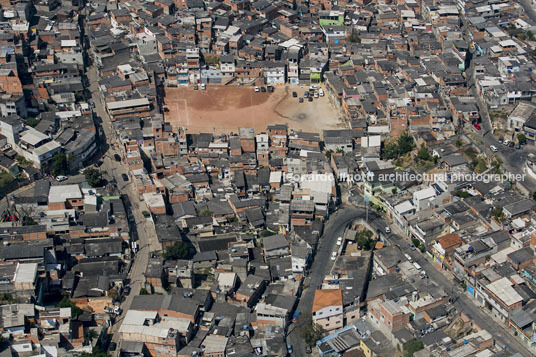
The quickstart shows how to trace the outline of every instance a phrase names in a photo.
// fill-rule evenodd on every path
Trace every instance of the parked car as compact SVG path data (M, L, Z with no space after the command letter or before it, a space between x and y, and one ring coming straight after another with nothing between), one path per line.
M58 176L56 176L56 181L60 182L64 181L68 179L68 177L60 175Z
M206 90L206 84L202 83L204 84L201 84L201 88L202 90Z
M261 92L265 93L266 92L266 88L264 86L260 88L261 90Z
M498 152L497 146L496 148L494 145L490 145L490 150L493 152Z
M198 84L194 85L193 89L196 90L198 90L198 85L196 85Z
M304 101L303 97L300 97L299 99L299 103L303 103Z
M94 166L98 168L98 167L102 166L103 162L104 161L100 160L96 162Z
M387 233L391 233L391 231L390 227L386 226L388 227L385 227L385 232Z
M337 252L335 251L333 252L332 253L331 260L336 260L337 254Z
M319 93L320 97L323 97L324 96L324 92L323 89L319 89Z
M477 123L474 123L473 125L475 129L480 131L481 130L481 126Z
M312 102L313 101L313 97L311 96L309 96L308 99L309 102Z
M117 349L117 345L116 342L110 342L109 346L109 350L111 351L115 351Z
M121 160L121 159L120 155L116 154L113 154L115 155L113 156L115 160L115 161L120 162Z
M273 92L274 91L274 87L270 85L271 86L267 86L268 93L269 92Z
M309 96L309 92L307 91L305 91L304 94L304 98L307 98Z
M293 91L292 94L292 96L296 98L298 96L297 93L298 92Z
M307 344L306 347L305 352L306 350L306 354L310 354L312 353L312 349L310 345Z
M255 92L259 92L260 90L258 86L255 86L254 89Z
M336 244L339 246L342 245L342 237L338 237L337 240Z
M124 182L127 182L129 180L128 176L124 173L122 174L121 175L121 176Z
M293 352L293 348L291 344L287 344L287 350L289 354L292 354Z
M508 145L510 148L514 148L515 144L513 141L510 141Z
M501 144L502 144L504 139L502 136L498 138L498 142Z
M508 145L510 142L510 141L506 139L503 141L503 145L508 146Z
M128 286L126 286L123 291L125 295L129 295L131 291L131 288Z
M515 147L515 149L521 149L521 147L520 143L517 143Z
M319 98L319 96L318 92L314 92L314 98Z

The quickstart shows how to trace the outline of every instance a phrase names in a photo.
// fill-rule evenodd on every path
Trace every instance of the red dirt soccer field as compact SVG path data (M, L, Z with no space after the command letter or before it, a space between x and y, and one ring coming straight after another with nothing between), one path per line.
M295 90L300 98L307 88L293 87L288 86L275 88L274 93L264 92L255 92L253 87L221 86L212 86L208 85L206 90L195 90L191 87L177 88L166 88L164 103L167 110L164 119L175 127L183 127L190 133L210 132L221 133L236 132L239 127L253 128L257 131L265 130L268 124L276 124L287 123L291 129L298 130L320 132L324 129L332 129L341 127L338 110L332 105L327 97L315 98L313 102L299 103L298 98L293 98L291 93Z

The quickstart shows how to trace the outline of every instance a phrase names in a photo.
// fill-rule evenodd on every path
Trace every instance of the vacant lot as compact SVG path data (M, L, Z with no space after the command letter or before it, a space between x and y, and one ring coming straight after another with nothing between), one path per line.
M175 127L185 127L190 133L211 132L219 133L235 131L241 127L253 128L257 131L265 130L268 124L276 124L287 123L291 129L318 132L324 129L331 129L341 127L339 112L330 102L327 96L320 98L315 98L313 102L298 103L298 98L292 98L292 92L296 91L302 97L306 88L294 87L287 86L278 88L272 93L254 92L253 87L238 87L212 86L208 85L206 90L194 90L190 87L184 88L166 88L165 105L167 109L165 119Z

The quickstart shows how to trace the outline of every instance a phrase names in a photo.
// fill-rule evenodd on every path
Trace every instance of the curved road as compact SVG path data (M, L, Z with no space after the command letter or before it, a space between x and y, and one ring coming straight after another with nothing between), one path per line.
M335 212L329 219L322 236L319 241L308 278L309 281L300 298L297 310L303 313L311 313L316 288L321 285L325 275L329 273L334 263L331 259L331 255L336 246L337 237L342 236L349 224L353 221L360 218L365 218L365 208L348 207ZM287 342L293 346L293 354L296 356L306 356L305 350L306 346L298 328L296 328L296 324L291 324L288 329ZM369 221L377 217L375 213L369 210Z
M403 253L410 255L422 268L433 281L442 286L445 292L453 297L454 305L459 311L471 317L476 324L490 333L498 344L506 346L509 351L519 353L523 356L533 355L520 341L509 333L504 325L498 323L476 306L471 298L467 296L461 287L447 278L431 264L429 260L417 250L411 250L408 245L408 240L393 232L387 236L386 240L399 246ZM310 271L308 285L302 293L297 309L303 313L311 313L315 290L322 282L333 266L333 261L329 258L336 245L337 237L341 236L352 221L365 218L365 209L361 207L346 207L331 216L320 239ZM288 328L287 342L293 346L293 356L306 356L305 343L294 323ZM384 231L384 227L390 225L373 211L369 210L368 219L369 225L377 231ZM394 231L398 231L397 227L392 227Z

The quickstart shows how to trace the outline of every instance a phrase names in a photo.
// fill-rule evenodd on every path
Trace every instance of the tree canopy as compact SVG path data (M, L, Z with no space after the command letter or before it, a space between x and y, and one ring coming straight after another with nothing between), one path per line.
M370 230L366 229L364 230L356 233L355 238L357 244L361 246L364 250L368 250L372 249L373 245L373 243L372 238L373 234Z
M167 247L165 253L164 251L163 258L166 259L185 259L188 257L189 253L188 244L182 241L177 241L171 246Z
M405 132L400 135L396 141L387 143L384 146L382 152L382 159L397 159L406 154L412 151L416 147L413 137L407 132Z
M52 157L52 162L50 167L51 173L53 176L62 175L67 175L69 171L69 161L67 155L64 153L57 153Z
M76 318L81 315L84 311L73 303L67 296L64 296L60 301L58 304L58 307L63 308L71 308L72 318Z
M89 185L93 187L99 187L103 185L102 173L98 170L94 168L87 168L84 172L85 178Z
M323 337L324 333L322 326L316 323L313 323L312 318L309 314L302 314L298 319L297 323L300 330L300 334L306 343L308 345L312 347L316 342Z

